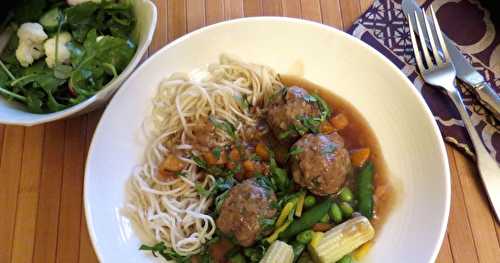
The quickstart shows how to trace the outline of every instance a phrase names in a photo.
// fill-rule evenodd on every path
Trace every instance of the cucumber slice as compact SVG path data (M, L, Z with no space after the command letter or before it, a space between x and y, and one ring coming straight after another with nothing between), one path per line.
M57 30L57 28L59 23L59 19L62 18L62 13L60 9L58 8L53 8L45 13L39 20L40 24L44 27L44 29L48 31L52 31Z

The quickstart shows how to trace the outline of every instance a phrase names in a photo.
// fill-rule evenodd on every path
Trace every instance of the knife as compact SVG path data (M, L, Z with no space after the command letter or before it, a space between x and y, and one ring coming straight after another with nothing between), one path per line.
M482 75L477 72L461 53L451 40L444 35L444 40L446 44L454 66L455 68L457 77L465 83L467 88L473 92L481 103L485 107L492 112L496 119L500 121L500 97ZM416 24L414 16L415 12L419 17L419 21L424 21L420 6L413 0L403 0L402 5L404 14L411 19L414 24ZM425 25L421 24L424 36L426 42L429 42L428 36ZM432 19L427 19L431 25L432 23ZM436 34L433 39L437 39Z

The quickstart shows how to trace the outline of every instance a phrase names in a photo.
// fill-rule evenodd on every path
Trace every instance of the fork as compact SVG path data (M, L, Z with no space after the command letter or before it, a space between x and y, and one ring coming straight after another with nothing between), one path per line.
M412 21L409 15L407 18L409 22L412 44L418 69L426 83L443 88L452 101L459 112L471 140L475 149L477 166L492 207L495 213L497 220L500 221L500 169L497 163L488 152L482 142L469 116L455 82L456 74L455 69L444 41L443 34L438 24L434 10L431 5L431 15L434 26L431 26L423 9L423 13L424 22L430 43L430 47L427 46L419 17L415 11L416 26L420 37L420 44L425 60L425 65L421 55L413 29ZM437 41L433 37L437 36ZM428 51L432 49L432 54Z

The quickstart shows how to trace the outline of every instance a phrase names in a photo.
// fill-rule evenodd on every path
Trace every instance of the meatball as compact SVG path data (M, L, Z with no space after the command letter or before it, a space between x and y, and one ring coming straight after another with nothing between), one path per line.
M274 95L268 107L266 119L272 131L277 138L292 142L300 136L295 132L290 133L290 128L300 126L301 124L300 118L311 118L320 117L321 113L319 107L315 101L310 99L311 95L304 89L296 86L292 86Z
M292 158L292 173L294 181L298 184L308 189L314 194L323 196L336 193L342 187L346 180L347 175L351 170L351 165L349 153L344 147L344 139L337 133L332 133L327 135L321 134L308 134L304 136L293 145L300 152Z
M271 203L276 201L276 197L273 191L259 185L255 179L248 179L231 188L221 207L219 216L216 221L217 226L221 232L227 235L233 235L241 246L248 247L252 245L259 236L267 234L261 225L262 219L271 219L276 215L277 211L271 207Z

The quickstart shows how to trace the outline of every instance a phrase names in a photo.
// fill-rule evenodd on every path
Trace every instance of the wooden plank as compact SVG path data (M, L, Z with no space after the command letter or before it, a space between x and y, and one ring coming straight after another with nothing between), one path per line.
M283 14L284 16L289 17L301 18L302 14L301 13L301 4L300 0L282 0L282 4Z
M322 22L322 17L320 1L318 0L301 0L302 16L302 18L318 22Z
M475 164L468 159L461 153L454 149L453 154L456 162L458 175L464 195L464 199L475 245L480 262L494 262L500 258L500 247L495 230L495 220L492 216L488 201L487 196L482 186Z
M340 4L342 12L341 12L343 24L344 25L343 29L346 30L350 28L355 20L357 20L361 14L361 11L359 2L354 0L340 0Z
M43 149L44 149L42 163L42 173L40 181L39 201L37 215L35 239L35 248L33 258L33 262L38 263L55 262L56 249L57 245L57 235L59 222L60 198L64 151L65 142L64 137L65 129L65 125L64 121L58 121L45 125L45 133Z
M266 0L262 2L263 10L263 14L266 16L282 16L282 4L281 0Z
M80 237L79 260L80 263L98 263L97 257L91 243L87 227L86 220L84 212L83 202L82 201L81 224ZM100 118L103 110L97 110L91 113L87 114L87 123L85 140L86 148L85 152L88 153L88 152L95 129Z
M12 252L12 263L31 262L34 250L37 212L39 193L39 185L41 173L42 156L43 152L44 125L33 126L25 129L24 145L23 147L21 175L17 203L16 221L14 231L14 236Z
M244 16L246 17L257 16L261 16L263 12L262 1L263 0L244 0L243 2Z
M17 126L6 126L3 137L2 158L0 166L0 214L0 262L11 262L12 243L14 235L14 231L17 203L17 197L20 180L20 173L22 162L21 163L23 149L24 135L24 128Z
M361 13L363 13L373 4L373 0L359 0L359 2Z
M86 147L86 116L73 118L66 121L65 145L64 154L64 160L61 195L61 199L59 216L58 240L57 245L57 262L77 262L79 257L80 239L75 237L80 236L83 186L84 154Z
M206 0L206 9L205 7L206 13L206 21L207 25L208 25L219 22L224 20L224 0Z
M243 17L243 0L224 0L224 16L225 20L234 19Z
M152 54L164 46L168 39L167 32L168 17L167 0L154 0L156 6L158 11L157 24L153 38L151 44L149 48L149 54Z
M205 25L205 1L203 0L187 0L186 7L187 5L187 28L188 32L190 32L202 27Z
M477 253L473 239L471 227L469 221L464 199L464 195L462 191L460 180L458 176L457 166L454 154L453 153L454 149L447 145L447 153L449 158L449 162L451 175L451 191L452 189L451 198L451 207L448 228L448 233L451 251L456 262L472 263L478 261Z
M338 29L344 29L341 12L341 8L339 0L320 0L322 16L323 23L329 25Z
M167 11L167 30L168 42L170 42L185 34L187 29L186 20L186 0L168 0L167 3L168 10ZM158 30L166 30L163 26Z
M0 149L3 149L4 135L5 127L7 126L0 124ZM0 164L1 166L2 156L2 152L4 151L0 150Z
M447 234L446 234L444 238L443 243L441 247L440 251L436 260L437 263L453 263L453 259L449 242L449 238Z

